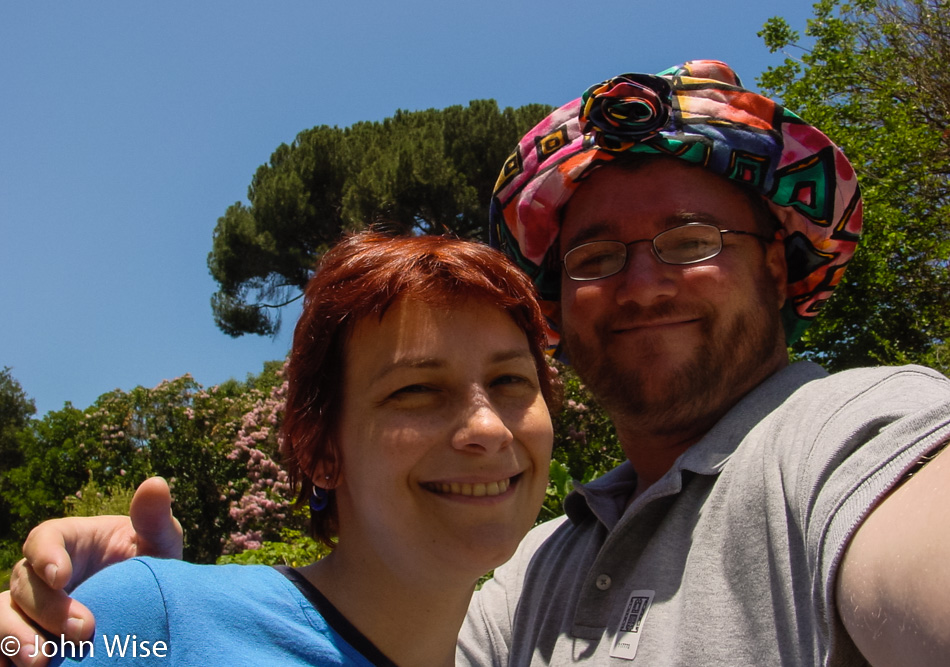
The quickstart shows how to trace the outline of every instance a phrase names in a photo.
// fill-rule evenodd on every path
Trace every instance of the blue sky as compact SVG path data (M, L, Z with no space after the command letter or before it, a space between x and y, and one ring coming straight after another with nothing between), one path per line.
M253 173L280 143L291 143L299 131L321 124L343 126L364 120L381 120L399 109L439 108L492 97L503 107L537 102L559 105L579 95L590 84L626 71L654 72L692 58L714 58L730 63L747 85L782 56L769 54L756 34L768 17L783 16L801 32L812 13L810 1L732 0L727 3L639 0L602 5L581 2L504 0L375 2L168 0L162 2L5 0L0 7L0 367L8 366L42 414L70 403L84 409L109 390L148 386L188 373L207 386L259 372L264 362L285 356L296 312L289 311L279 336L231 338L219 332L212 321L209 299L217 287L205 267L215 223L231 203L244 200Z

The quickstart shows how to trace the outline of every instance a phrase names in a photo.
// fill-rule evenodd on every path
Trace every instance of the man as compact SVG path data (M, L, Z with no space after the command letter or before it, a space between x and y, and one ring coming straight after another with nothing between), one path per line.
M786 343L797 338L837 284L858 240L862 209L853 171L841 152L823 135L774 103L743 88L723 63L696 60L658 75L625 75L591 88L583 97L555 111L524 138L500 176L493 203L492 238L535 278L562 341L560 348L609 412L629 461L568 497L565 518L535 528L515 555L476 596L460 638L459 663L478 665L610 664L615 665L851 665L945 665L950 654L950 535L940 528L950 506L950 457L941 453L950 436L950 380L926 368L862 369L829 376L813 363L788 364ZM35 614L41 600L60 599L50 630L63 627L66 603L38 581L51 553L62 564L66 554L48 545L88 534L74 522L43 527L25 550L34 568L20 567L15 579L38 584L19 595L22 607ZM19 627L16 609L5 598L0 613L0 634ZM90 560L89 549L75 550L81 565ZM125 523L110 534L134 535Z

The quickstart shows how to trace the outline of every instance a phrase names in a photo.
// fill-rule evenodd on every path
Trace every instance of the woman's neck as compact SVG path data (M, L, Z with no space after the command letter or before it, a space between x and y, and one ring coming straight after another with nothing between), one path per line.
M358 558L338 548L329 556L299 570L346 618L384 654L401 667L450 667L454 665L456 641L474 589L474 581L453 581L448 577L441 578L400 576L386 563L374 559Z

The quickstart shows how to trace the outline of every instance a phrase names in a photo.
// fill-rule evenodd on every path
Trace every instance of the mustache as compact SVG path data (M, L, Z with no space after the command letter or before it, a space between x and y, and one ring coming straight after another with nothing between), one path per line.
M611 328L633 328L657 322L694 320L708 317L707 309L697 306L686 307L679 303L666 301L656 305L645 307L635 304L625 304L617 309L614 313L609 324Z

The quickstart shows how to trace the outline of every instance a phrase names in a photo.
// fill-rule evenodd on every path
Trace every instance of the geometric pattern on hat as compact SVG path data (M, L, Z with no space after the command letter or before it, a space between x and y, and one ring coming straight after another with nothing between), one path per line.
M783 317L788 343L797 340L835 288L855 250L861 230L862 212L860 192L854 170L844 155L824 134L770 99L743 88L732 69L717 60L690 61L657 74L628 73L594 85L580 97L555 110L525 135L504 165L494 189L489 229L490 243L504 250L533 278L549 313L560 294L560 265L557 248L561 210L584 179L595 169L631 154L666 155L695 164L753 190L765 198L784 231L789 272L788 291ZM552 343L558 339L552 326Z

